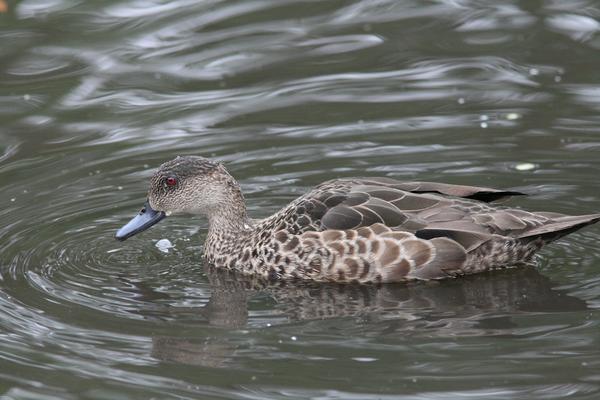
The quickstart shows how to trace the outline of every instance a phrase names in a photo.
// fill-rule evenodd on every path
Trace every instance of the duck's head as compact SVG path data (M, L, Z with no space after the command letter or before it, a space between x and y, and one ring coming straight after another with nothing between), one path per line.
M180 214L200 214L210 217L220 212L224 205L230 203L242 194L237 183L229 174L222 164L197 156L180 156L161 165L151 178L147 199L141 211L115 234L115 238L122 241L151 227L169 215Z

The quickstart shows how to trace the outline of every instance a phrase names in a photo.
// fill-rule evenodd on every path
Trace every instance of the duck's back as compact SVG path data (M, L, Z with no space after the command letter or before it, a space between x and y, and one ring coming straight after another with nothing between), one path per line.
M336 281L387 282L415 279L436 279L529 262L534 252L544 244L600 219L600 215L574 216L545 212L528 212L520 209L501 207L490 203L522 193L487 188L426 182L402 182L387 178L351 178L328 181L318 186L276 214L260 222L256 228L262 235L260 247L268 248L272 257L267 266L272 277L297 276L301 278Z

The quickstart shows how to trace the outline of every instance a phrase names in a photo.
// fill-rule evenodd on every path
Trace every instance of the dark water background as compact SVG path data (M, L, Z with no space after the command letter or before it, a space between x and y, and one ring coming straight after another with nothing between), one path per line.
M438 283L375 287L300 286L255 290L250 282L208 270L198 261L207 221L175 217L122 244L113 240L114 231L142 207L147 179L158 164L180 154L199 154L223 160L244 187L251 212L256 218L270 214L318 182L335 177L382 175L408 180L425 180L513 188L533 194L513 203L532 209L584 214L600 211L600 2L582 0L476 0L248 1L136 0L89 2L73 0L9 1L0 19L0 392L4 399L188 399L211 398L276 399L556 399L560 398L595 399L600 398L600 227L590 227L542 251L536 269L503 271ZM164 253L155 244L167 238L176 246Z

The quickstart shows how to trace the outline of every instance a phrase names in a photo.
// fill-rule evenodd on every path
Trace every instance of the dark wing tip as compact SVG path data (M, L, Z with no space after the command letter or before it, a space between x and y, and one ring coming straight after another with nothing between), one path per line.
M525 193L514 191L504 191L500 190L496 191L479 191L465 197L465 198L484 202L488 203L508 198L514 196L524 196L528 195Z

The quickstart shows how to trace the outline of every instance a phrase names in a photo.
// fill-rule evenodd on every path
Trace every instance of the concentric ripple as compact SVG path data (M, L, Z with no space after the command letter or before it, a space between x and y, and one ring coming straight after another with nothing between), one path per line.
M176 246L167 253L161 252L155 245L156 240L148 237L121 243L113 239L117 228L135 214L143 201L143 196L136 201L126 201L120 187L98 183L103 180L101 171L95 169L83 177L74 178L75 172L63 170L55 176L47 176L44 180L11 187L9 205L1 211L5 226L2 232L0 251L2 258L2 280L25 281L27 290L20 285L17 292L12 293L10 284L6 292L27 303L43 307L45 302L67 307L75 306L103 311L122 318L143 318L143 308L148 296L160 296L163 289L167 299L169 290L179 290L186 286L193 287L202 286L202 271L199 258L199 237L195 236L196 243L192 243L190 237L193 227L179 227L176 220L169 225L168 236ZM156 292L144 293L144 288L136 286L142 276L146 285L156 285ZM104 167L100 163L96 168Z

